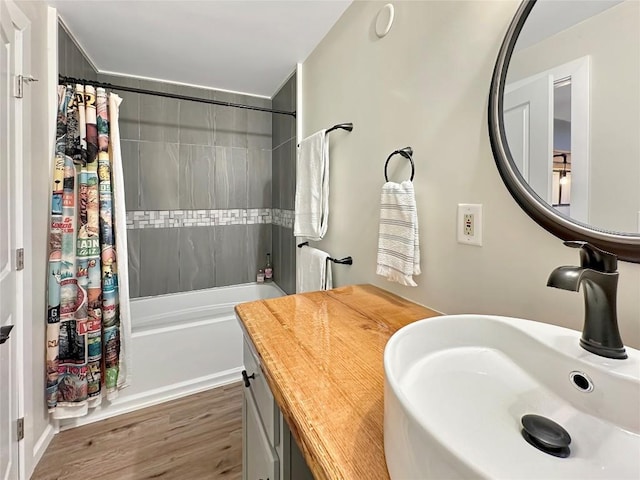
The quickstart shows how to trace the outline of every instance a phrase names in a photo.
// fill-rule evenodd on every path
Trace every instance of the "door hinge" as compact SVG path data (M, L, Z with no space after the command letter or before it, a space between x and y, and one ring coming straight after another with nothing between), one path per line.
M17 75L16 77L14 96L17 98L23 98L24 92L24 86L25 82L35 82L39 80L29 75L25 76L21 75Z
M24 248L20 248L16 250L16 271L19 271L24 269Z
M17 419L17 440L20 441L24 439L24 417Z

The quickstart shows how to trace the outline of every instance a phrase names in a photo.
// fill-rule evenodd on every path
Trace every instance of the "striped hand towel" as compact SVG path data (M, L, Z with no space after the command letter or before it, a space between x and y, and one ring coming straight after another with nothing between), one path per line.
M381 199L380 222L376 274L386 277L390 281L394 281L406 286L417 286L412 276L421 274L417 212L412 181L403 181L402 183L388 182L383 185Z

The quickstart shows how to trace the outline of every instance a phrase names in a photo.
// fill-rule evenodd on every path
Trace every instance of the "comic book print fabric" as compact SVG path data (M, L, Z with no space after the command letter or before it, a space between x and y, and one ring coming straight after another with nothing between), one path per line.
M109 120L106 91L88 85L58 86L58 110L52 191L49 254L47 332L47 380L46 391L48 408L51 412L57 407L93 407L99 405L104 388L108 392L115 390L117 386L120 345L120 331L118 293L118 281L112 208L111 169L109 150Z

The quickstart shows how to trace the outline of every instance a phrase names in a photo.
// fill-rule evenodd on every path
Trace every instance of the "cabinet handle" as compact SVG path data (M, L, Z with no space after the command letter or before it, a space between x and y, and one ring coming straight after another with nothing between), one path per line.
M246 370L243 370L241 373L242 375L245 387L250 387L250 379L255 379L255 373L248 375L247 374Z

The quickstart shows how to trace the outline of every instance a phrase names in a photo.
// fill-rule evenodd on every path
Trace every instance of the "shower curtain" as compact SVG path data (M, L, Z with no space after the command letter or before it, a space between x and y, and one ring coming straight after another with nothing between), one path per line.
M59 85L56 140L53 171L49 255L47 332L47 379L46 392L49 411L58 419L82 416L91 408L99 405L105 397L110 401L129 381L128 348L130 344L130 330L124 190L118 124L119 97L102 89L79 85Z

